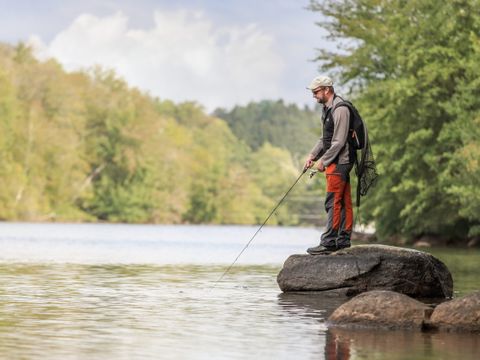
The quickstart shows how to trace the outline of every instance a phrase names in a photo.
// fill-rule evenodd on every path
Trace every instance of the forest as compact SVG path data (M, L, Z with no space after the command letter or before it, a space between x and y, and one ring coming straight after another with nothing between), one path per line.
M305 156L321 133L320 109L287 104L282 100L266 100L228 109L219 108L209 115L200 104L191 102L177 104L132 87L108 69L95 68L80 72L66 72L56 60L38 61L27 46L2 44L0 48L0 219L8 221L91 221L176 224L259 224L300 174ZM355 0L311 0L309 10L320 13L325 21L319 22L340 45L337 52L320 50L316 60L321 71L335 78L360 111L367 124L380 176L376 186L363 200L357 219L358 223L373 225L380 240L399 236L409 240L430 234L464 242L480 236L480 16L478 0L433 1ZM304 179L269 223L284 225L322 224L324 214L322 210L324 179L319 175L312 180Z
M179 224L183 223L254 224L262 221L300 171L299 153L302 146L308 151L315 139L316 114L311 111L298 109L296 105L284 105L282 101L266 101L259 104L250 104L242 118L248 123L252 112L257 114L258 125L269 129L259 134L255 128L251 133L263 137L254 144L244 135L236 135L227 121L206 113L198 103L175 104L168 100L158 99L131 87L111 71L95 68L86 72L66 73L55 59L40 63L25 45L12 46L5 44L0 46L0 124L2 136L0 146L0 219L11 221L93 221ZM313 203L307 198L307 206L302 205L303 200L286 203L271 220L272 224L292 225L301 223L303 215ZM287 128L293 128L298 121L303 121L297 133L300 141L304 130L308 139L299 144L288 138ZM305 183L298 187L297 195L308 198L307 189L312 186ZM264 111L273 115L264 119Z

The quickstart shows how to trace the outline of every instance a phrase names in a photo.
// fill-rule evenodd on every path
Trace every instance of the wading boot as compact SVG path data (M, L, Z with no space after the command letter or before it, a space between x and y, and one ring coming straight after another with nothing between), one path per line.
M307 253L309 253L311 255L327 255L337 250L337 248L335 247L328 247L321 245L317 245L319 246L309 248L307 249Z

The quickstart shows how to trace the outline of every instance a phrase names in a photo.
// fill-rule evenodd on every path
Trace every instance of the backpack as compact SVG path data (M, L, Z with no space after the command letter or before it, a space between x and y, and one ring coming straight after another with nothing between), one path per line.
M369 141L367 129L366 125L355 106L349 101L342 99L342 101L335 105L330 114L331 117L334 110L339 107L344 106L348 108L350 113L349 124L349 135L347 139L349 146L352 150L357 178L357 194L356 204L358 208L360 205L360 197L365 196L370 188L376 184L378 176L376 169L376 165ZM357 150L361 150L360 159L357 156Z
M352 103L349 101L343 100L335 106L331 113L339 107L344 106L348 108L350 113L349 135L347 139L349 145L355 150L361 150L365 148L368 142L368 138L367 131L365 124L358 111Z

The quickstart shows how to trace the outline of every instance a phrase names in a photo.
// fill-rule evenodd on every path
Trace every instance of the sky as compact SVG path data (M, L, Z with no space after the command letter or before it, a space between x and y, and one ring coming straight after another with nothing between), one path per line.
M283 99L288 103L296 103L301 106L314 104L312 96L305 88L318 73L318 63L312 61L316 56L319 48L334 48L335 44L326 40L326 31L314 24L322 19L320 14L306 10L309 0L116 0L68 0L16 1L0 0L0 41L16 45L20 40L32 46L37 57L42 61L52 57L59 61L67 71L86 69L96 65L113 70L130 84L153 96L178 102L197 101L209 112L218 107L228 108L264 99Z

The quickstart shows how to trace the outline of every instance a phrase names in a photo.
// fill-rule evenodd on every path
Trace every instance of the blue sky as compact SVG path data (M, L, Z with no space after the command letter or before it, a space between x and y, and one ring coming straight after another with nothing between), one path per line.
M68 0L18 1L0 0L0 41L14 44L22 40L32 45L40 59L55 58L68 70L85 69L97 64L114 70L132 85L161 98L177 101L196 100L209 110L246 103L253 100L282 98L288 102L295 102L300 105L313 103L311 96L304 88L318 72L318 64L311 61L316 55L316 48L335 46L325 39L326 32L314 23L320 20L320 14L306 10L309 0L232 0L228 1L198 0L167 1L163 0L95 0L72 1Z

